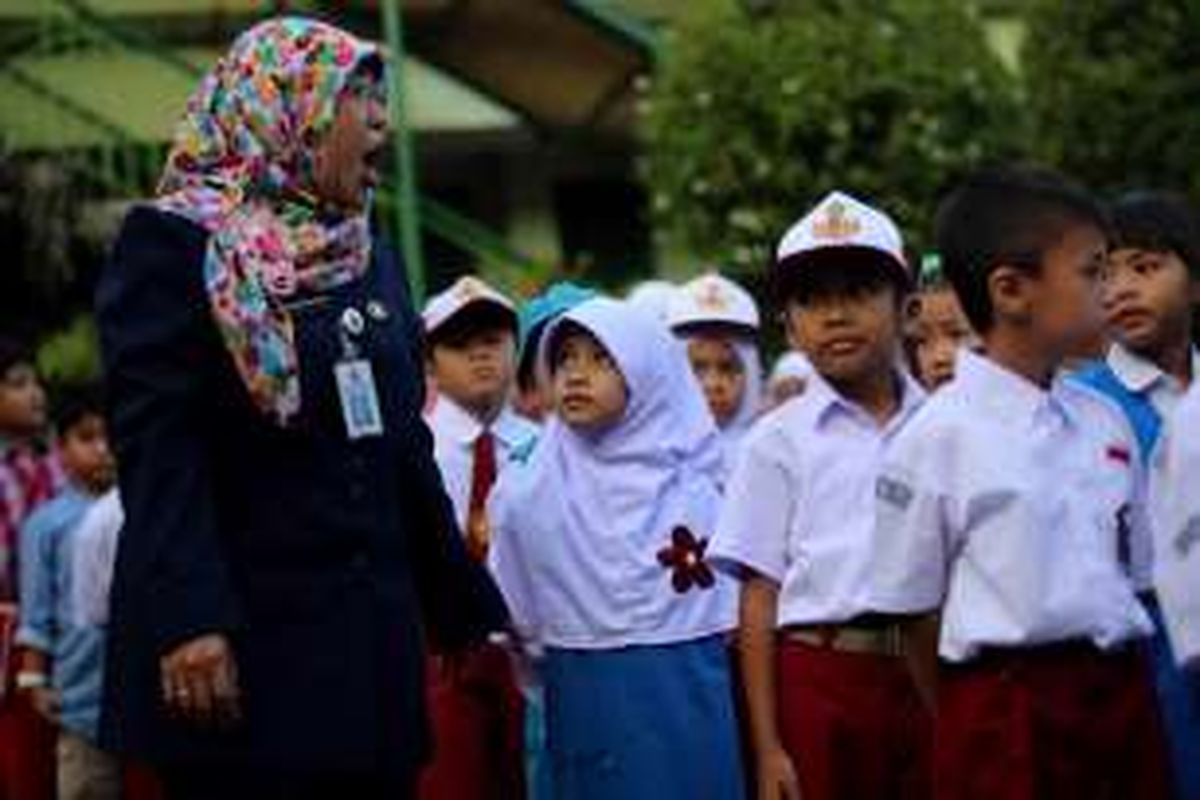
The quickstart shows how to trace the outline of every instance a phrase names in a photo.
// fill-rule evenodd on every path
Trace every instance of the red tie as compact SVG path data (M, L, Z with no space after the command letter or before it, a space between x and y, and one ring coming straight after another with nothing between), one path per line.
M490 534L486 513L486 501L497 476L495 437L490 432L485 430L476 439L473 446L473 461L472 480L467 525L467 543L468 551L475 559L482 560L486 557Z

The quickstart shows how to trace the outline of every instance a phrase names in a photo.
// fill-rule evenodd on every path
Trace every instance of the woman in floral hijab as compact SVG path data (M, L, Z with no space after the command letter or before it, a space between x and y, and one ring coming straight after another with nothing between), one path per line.
M205 281L215 319L231 355L257 406L284 423L298 411L300 401L292 320L281 304L299 292L327 289L360 276L368 267L370 247L366 200L377 176L372 170L361 175L361 190L354 186L354 171L383 144L384 110L381 56L375 47L330 27L298 17L263 24L241 37L227 57L201 83L178 130L159 189L158 206L197 222L212 234L205 263ZM314 150L314 144L336 126L338 134L357 137L359 163L327 147ZM337 117L339 97L349 122Z
M369 215L386 128L384 61L378 47L318 21L286 17L261 23L244 34L200 84L176 133L156 200L129 212L99 287L98 310L126 517L113 585L104 733L110 745L159 766L171 797L406 797L427 750L422 668L424 642L451 651L481 640L506 621L502 601L485 573L465 558L421 417L423 383L415 320L399 266L386 246L372 239Z

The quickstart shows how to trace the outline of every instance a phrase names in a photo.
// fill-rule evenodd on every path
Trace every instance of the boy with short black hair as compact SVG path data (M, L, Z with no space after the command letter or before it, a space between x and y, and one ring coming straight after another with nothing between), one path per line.
M974 798L1116 797L1165 798L1169 787L1168 765L1142 648L1153 629L1130 580L1149 537L1137 479L1136 442L1121 416L1102 398L1071 381L1056 380L1063 361L1101 327L1100 279L1107 255L1106 217L1091 197L1052 172L1016 167L979 172L953 192L938 211L937 247L964 310L984 341L985 355L960 352L955 378L935 394L889 445L877 488L877 521L872 552L872 605L883 613L908 615L909 669L935 714L935 795L942 800Z
M1104 307L1112 343L1104 359L1080 371L1079 379L1118 403L1138 438L1140 462L1148 466L1154 459L1166 424L1200 367L1200 357L1191 342L1195 303L1200 294L1200 221L1185 197L1163 192L1137 192L1124 196L1111 205L1111 247L1104 275ZM1148 570L1137 576L1137 587L1157 625L1152 651L1155 682L1172 755L1179 798L1200 798L1200 707L1192 685L1178 669L1162 628L1162 620Z
M54 415L59 457L68 480L67 486L30 516L22 528L20 546L20 623L16 642L23 650L17 683L44 718L58 727L58 796L66 800L119 797L120 772L117 760L97 748L103 678L104 636L98 627L78 624L72 605L74 594L74 543L79 524L99 497L113 487L116 466L108 444L100 396L96 389L84 388L67 391Z
M1104 275L1104 306L1110 335L1114 341L1104 361L1082 372L1081 379L1118 402L1134 427L1143 463L1151 460L1163 422L1193 380L1200 358L1190 339L1196 302L1200 299L1200 220L1184 197L1162 192L1140 192L1124 196L1111 206L1112 244Z
M791 339L805 352L813 368L804 390L761 418L744 438L709 557L743 579L739 636L743 686L750 719L760 800L831 800L835 798L925 798L928 794L928 718L906 674L895 627L871 613L868 598L873 493L883 447L918 407L924 394L899 364L902 309L910 279L898 228L885 214L843 193L833 193L788 231L779 247L773 277Z

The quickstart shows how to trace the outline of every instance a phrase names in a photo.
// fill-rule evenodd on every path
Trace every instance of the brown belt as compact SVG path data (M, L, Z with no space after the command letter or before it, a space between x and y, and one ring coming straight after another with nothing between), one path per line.
M782 633L784 640L819 648L829 649L842 652L894 656L902 656L904 652L903 642L898 628L894 625L874 626L859 626L851 624L843 625L823 625L797 626L785 628Z

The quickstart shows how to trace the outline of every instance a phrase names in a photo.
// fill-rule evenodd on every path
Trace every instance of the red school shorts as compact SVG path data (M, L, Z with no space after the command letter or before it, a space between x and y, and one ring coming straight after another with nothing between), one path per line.
M1165 800L1171 794L1169 767L1157 707L1143 654L1136 648L1105 654L1087 642L991 651L964 665L942 665L935 732L935 779L937 800Z
M797 773L804 800L925 800L931 795L930 760L932 729L928 715L912 683L902 657L846 652L784 639L778 644L777 673L780 735Z
M429 703L434 741L433 759L420 776L418 797L422 800L523 800L525 793L524 760L524 705L507 652L497 645L487 644L464 655L454 669L447 669L441 658L431 657L427 666Z

